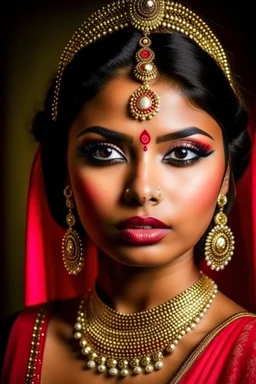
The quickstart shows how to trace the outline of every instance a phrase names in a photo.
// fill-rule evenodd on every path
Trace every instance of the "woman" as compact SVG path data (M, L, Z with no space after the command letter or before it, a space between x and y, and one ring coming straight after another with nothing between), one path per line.
M71 284L76 284L76 274L82 276L85 262L87 274L91 276L91 264L95 268L93 256L97 249L98 267L97 278L90 291L67 300L50 301L44 305L27 307L16 319L8 339L2 377L3 383L117 383L122 377L126 383L254 383L256 378L255 362L256 316L220 292L215 282L200 270L204 256L209 271L221 271L231 260L234 250L234 236L226 221L234 198L234 183L241 178L248 164L251 144L247 130L248 116L231 73L225 52L210 28L195 14L180 4L159 0L117 1L98 11L77 30L61 56L58 73L47 95L44 110L35 117L33 133L41 145L32 172L28 232L28 251L34 264L39 251L56 265L60 257L58 238L60 226L66 230L61 244L63 263L69 275L75 275ZM38 227L38 215L43 217L42 225ZM84 291L89 282L82 279ZM44 207L44 190L48 205ZM41 248L32 248L41 241ZM51 239L52 247L45 249ZM42 163L43 187L40 171ZM48 206L53 219L47 213Z

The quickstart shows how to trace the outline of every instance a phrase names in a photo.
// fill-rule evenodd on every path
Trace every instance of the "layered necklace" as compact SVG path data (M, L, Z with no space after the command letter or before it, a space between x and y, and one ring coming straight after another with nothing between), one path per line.
M120 313L107 306L99 297L95 289L89 292L87 296L80 302L75 326L74 337L79 341L81 352L85 357L88 368L94 369L102 373L106 373L111 376L126 376L130 374L139 374L143 372L149 373L162 368L164 356L173 352L182 337L196 327L210 307L216 295L218 289L214 281L201 272L200 277L196 282L184 291L168 301L155 308L132 314Z

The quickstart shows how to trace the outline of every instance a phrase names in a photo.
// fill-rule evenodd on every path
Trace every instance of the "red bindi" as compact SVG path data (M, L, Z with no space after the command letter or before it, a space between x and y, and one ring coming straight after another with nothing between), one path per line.
M141 133L140 138L140 140L143 145L144 145L143 150L146 151L147 151L148 147L147 149L147 144L149 144L151 140L151 137L149 133L145 130Z

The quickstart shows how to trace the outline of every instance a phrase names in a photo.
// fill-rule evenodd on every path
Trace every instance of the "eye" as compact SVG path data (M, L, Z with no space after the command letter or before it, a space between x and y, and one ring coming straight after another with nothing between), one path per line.
M126 158L120 148L119 148L115 145L110 143L96 142L86 142L82 147L78 149L80 154L84 157L85 157L87 161L94 163L101 164L99 163L106 164L117 162L122 162L126 161Z
M169 164L180 166L190 165L201 159L201 158L209 156L210 154L214 152L209 146L199 143L186 142L182 143L176 144L174 148L167 153L164 158L163 161Z

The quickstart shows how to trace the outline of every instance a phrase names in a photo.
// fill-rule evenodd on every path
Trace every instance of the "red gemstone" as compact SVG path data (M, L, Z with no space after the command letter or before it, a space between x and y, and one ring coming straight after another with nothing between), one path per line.
M145 49L140 52L140 57L143 59L149 59L151 56L151 52L149 50Z

